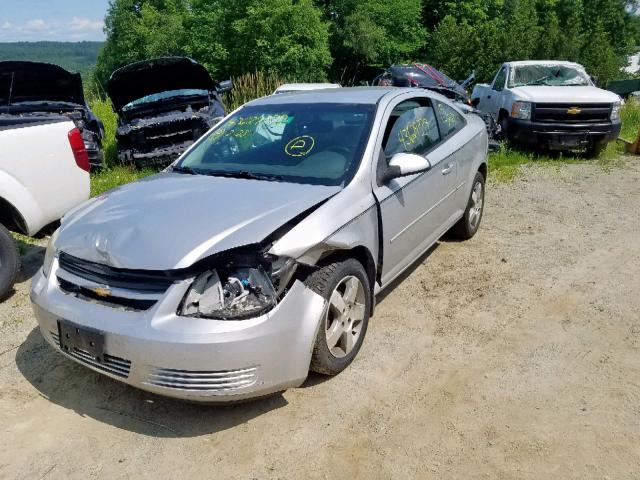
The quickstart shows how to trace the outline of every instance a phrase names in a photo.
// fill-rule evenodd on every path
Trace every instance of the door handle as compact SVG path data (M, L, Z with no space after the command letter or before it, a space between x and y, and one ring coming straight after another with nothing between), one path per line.
M491 99L491 95L489 95L488 94L487 99Z
M448 175L453 169L453 164L449 164L442 170L442 174L444 175Z

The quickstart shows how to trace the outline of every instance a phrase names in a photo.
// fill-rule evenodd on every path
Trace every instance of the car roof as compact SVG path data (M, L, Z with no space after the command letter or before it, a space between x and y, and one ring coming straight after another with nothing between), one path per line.
M328 83L287 83L289 84L284 84L278 87L275 91L294 91L315 90L319 89L340 88L340 84Z
M555 60L529 60L525 61L518 61L506 62L506 64L515 67L520 66L543 65L566 65L577 66L583 68L583 66L577 63L569 61Z
M406 89L394 87L346 87L342 88L333 88L316 90L292 92L280 95L272 95L249 102L246 106L251 106L294 103L334 103L357 104L366 104L375 105L384 97L388 95L400 94L403 90L414 91L416 89Z

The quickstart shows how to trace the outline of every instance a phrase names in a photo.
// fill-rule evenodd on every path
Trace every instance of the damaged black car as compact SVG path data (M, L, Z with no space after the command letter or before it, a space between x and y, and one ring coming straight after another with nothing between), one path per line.
M56 65L46 63L23 61L0 61L0 119L5 123L31 123L38 121L38 117L45 117L62 115L70 118L81 132L92 168L96 169L103 166L102 140L104 132L103 125L89 108L84 97L82 79L80 73L72 73Z
M165 166L172 162L226 114L219 94L230 89L230 82L216 83L201 64L187 57L164 57L137 62L123 67L113 72L107 84L106 89L118 117L118 126L116 136L119 160L124 163L130 163L139 167L152 166Z

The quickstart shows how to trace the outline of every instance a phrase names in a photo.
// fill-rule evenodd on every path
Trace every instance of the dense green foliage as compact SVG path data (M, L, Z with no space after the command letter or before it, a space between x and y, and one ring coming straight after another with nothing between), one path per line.
M107 40L98 60L96 77L102 85L114 69L130 62L159 55L187 54L202 62L217 79L258 71L303 81L333 80L348 84L370 79L376 70L394 62L425 61L433 64L455 78L464 78L475 68L479 80L488 81L502 61L523 59L566 59L580 62L603 83L620 75L620 69L640 42L640 20L633 12L637 2L628 0L228 0L111 0L106 19Z
M43 41L41 42L22 42L0 43L0 61L18 60L44 62L56 64L70 71L75 72L86 73L95 65L99 50L102 46L102 42L53 42Z

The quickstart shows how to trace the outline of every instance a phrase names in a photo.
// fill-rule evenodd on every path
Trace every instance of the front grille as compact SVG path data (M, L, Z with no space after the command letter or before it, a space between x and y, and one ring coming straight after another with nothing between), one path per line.
M538 103L534 106L532 119L539 122L579 124L580 123L597 123L610 121L611 104L602 103L592 104L549 103Z
M209 126L203 118L195 117L178 119L170 122L165 122L147 126L136 131L132 139L133 147L138 151L150 151L186 142L192 142L196 140L208 130Z
M175 281L163 271L139 270L132 270L116 268L80 259L63 252L59 253L59 267L63 270L83 279L92 282L112 288L117 288L144 293L155 293L160 294L165 292Z
M221 371L192 371L160 368L153 370L146 383L150 385L180 390L207 391L214 393L217 392L225 392L251 386L257 381L257 367L244 368L244 369Z
M98 362L87 352L83 350L75 348L75 349L63 352L82 363L88 366L113 375L123 378L127 378L129 375L131 364L129 360L114 356L104 354L104 362ZM59 335L53 332L49 332L56 346L60 349Z
M97 294L89 288L83 287L61 277L57 276L58 283L61 289L65 292L86 300L94 301L112 307L122 307L128 310L139 311L147 310L156 304L156 300L138 299L128 298L114 295L110 295L106 298Z

